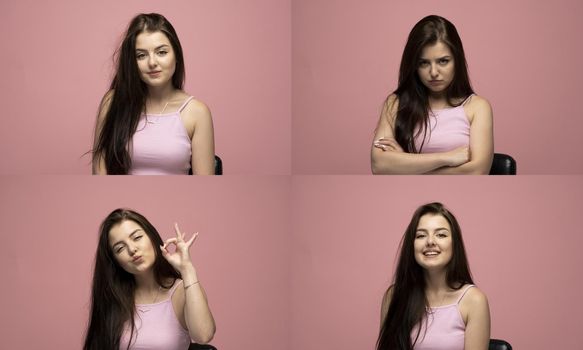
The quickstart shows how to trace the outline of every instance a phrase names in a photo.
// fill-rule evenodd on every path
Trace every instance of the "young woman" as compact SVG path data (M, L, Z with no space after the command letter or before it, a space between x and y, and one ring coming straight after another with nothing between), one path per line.
M214 140L212 118L209 110L203 102L194 99L182 90L185 77L184 59L181 46L174 28L161 14L139 14L131 21L120 48L117 52L117 70L109 90L101 101L96 125L93 155L93 174L187 174L191 168L194 174L214 174Z
M400 254L392 285L388 289L384 296L381 309L381 326L377 344L377 350L421 350L425 349L440 350L487 350L490 336L490 320L488 303L485 295L473 284L461 234L461 230L454 216L440 203L431 203L422 206L416 210L403 236Z
M213 338L215 331L215 323L207 302L207 298L190 259L189 250L198 234L195 234L188 240L175 224L176 237L163 241L154 227L140 214L128 209L116 209L105 218L101 225L94 270L90 318L83 350L156 349L187 350L192 340L199 343L207 343ZM172 245L176 247L174 253L167 248Z
M470 85L462 43L454 25L444 18L432 15L424 18L416 24L410 33L401 59L398 88L386 99L375 133L371 156L371 165L373 174L488 174L491 166L493 154L493 139L492 110L487 100L475 94Z

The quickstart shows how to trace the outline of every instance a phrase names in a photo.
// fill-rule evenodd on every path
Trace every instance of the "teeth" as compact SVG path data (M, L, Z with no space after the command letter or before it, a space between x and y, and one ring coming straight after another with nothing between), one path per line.
M427 256L428 255L436 255L439 253L437 252L427 252L423 254Z

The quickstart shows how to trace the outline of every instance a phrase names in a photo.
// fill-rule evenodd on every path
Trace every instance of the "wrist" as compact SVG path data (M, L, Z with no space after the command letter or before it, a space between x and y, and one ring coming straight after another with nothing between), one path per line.
M190 264L189 266L184 267L179 271L185 284L189 284L198 280L196 269Z

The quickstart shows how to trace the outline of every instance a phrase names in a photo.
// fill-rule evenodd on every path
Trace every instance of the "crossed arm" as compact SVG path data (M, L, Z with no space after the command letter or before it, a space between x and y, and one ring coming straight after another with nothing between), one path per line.
M373 174L488 174L491 165L493 154L493 138L492 111L490 105L485 99L475 96L475 112L470 127L470 147L462 147L446 152L421 154L405 152L394 139L394 124L398 107L398 99L392 94L385 105L377 126L371 151L371 166Z

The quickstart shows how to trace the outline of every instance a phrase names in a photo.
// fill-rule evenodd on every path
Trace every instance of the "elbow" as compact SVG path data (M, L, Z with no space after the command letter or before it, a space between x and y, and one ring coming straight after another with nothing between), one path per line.
M202 332L195 337L190 336L194 339L196 343L203 344L207 344L211 342L214 337L216 330L216 329L213 324L213 327L203 332Z

